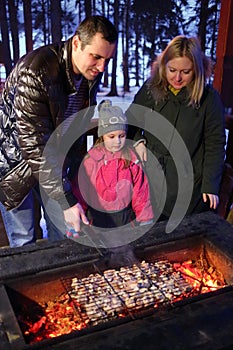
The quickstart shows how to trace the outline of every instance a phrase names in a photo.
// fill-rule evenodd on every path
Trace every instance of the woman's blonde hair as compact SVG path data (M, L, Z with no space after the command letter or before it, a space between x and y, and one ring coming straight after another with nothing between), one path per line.
M163 97L166 95L168 88L168 84L166 76L166 68L168 61L178 57L188 57L193 64L194 76L192 82L187 86L188 94L189 104L196 107L199 107L205 84L207 79L211 76L212 72L212 61L204 55L201 49L200 43L197 37L188 37L180 35L173 38L162 53L157 59L157 65L155 66L154 73L151 80L151 85L152 89L154 88L161 89L165 92L159 97Z

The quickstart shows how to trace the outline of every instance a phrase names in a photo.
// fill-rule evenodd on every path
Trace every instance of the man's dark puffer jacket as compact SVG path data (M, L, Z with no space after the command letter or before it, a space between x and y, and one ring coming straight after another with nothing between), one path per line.
M64 196L64 190L59 175L61 171L57 161L53 161L50 169L44 170L44 175L41 166L45 161L42 153L49 138L54 131L64 120L64 116L68 101L68 96L76 91L72 78L71 52L72 38L63 43L45 46L31 52L20 59L7 79L0 103L0 200L8 210L17 207L22 201L30 190L39 180L49 196L60 202L64 210L78 202L68 188ZM96 94L102 74L99 74L95 81L89 82L89 100L84 102L83 107L91 106L96 104ZM92 115L88 115L89 120Z

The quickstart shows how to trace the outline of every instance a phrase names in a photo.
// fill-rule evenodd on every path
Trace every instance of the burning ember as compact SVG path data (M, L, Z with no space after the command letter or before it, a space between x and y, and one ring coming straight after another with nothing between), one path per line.
M23 326L23 328L28 328L24 333L25 337L29 340L29 344L30 343L38 342L48 338L54 338L64 334L68 334L75 330L79 330L86 327L86 325L77 313L75 307L68 294L64 293L55 300L53 301L49 301L46 305L42 305L42 309L44 310L44 314L42 317L38 315L38 321L32 324L28 323L29 322L25 323L25 320L20 322Z
M202 257L197 262L189 261L181 263L171 263L167 260L152 262L142 262L129 267L122 267L119 269L111 269L93 274L83 278L75 276L71 278L62 279L66 292L53 301L48 302L46 305L40 305L44 315L38 314L38 320L31 324L22 319L22 314L19 320L28 343L34 343L49 338L53 338L105 322L110 320L128 316L133 319L134 315L141 310L157 308L162 304L171 303L196 295L212 291L226 286L223 276L214 268L208 265L206 260Z
M212 266L209 266L205 258L202 255L199 260L195 262L191 260L180 263L176 263L173 265L176 271L180 271L187 282L191 283L193 288L193 294L200 294L209 292L214 291L225 286L225 281L223 275Z

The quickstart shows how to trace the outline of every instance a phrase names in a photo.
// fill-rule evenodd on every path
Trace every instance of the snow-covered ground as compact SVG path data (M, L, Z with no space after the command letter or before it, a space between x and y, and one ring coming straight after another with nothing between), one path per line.
M133 99L139 88L140 87L130 87L130 92L128 92L124 93L123 89L120 87L118 87L118 96L107 96L107 95L110 90L110 88L101 88L100 92L98 92L97 97L97 104L98 104L103 100L108 99L112 101L112 105L116 105L120 107L123 111L124 113L129 106L133 100ZM96 108L94 118L98 116L97 109Z
M126 92L125 94L122 88L118 88L118 96L107 96L108 92L109 92L110 88L101 88L101 90L99 93L98 91L97 100L98 103L104 99L110 99L114 105L115 102L118 105L122 105L123 112L129 106L133 99L135 95L139 88L140 87L130 87L130 92Z

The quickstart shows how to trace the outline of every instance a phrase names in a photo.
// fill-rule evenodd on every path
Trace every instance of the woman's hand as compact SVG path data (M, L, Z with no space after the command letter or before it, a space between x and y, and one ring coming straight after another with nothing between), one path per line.
M203 193L203 201L206 202L207 202L208 198L210 203L210 208L212 209L216 209L219 203L219 199L218 195L211 194L205 193Z
M140 142L136 147L135 145L135 149L143 165L147 160L147 150L145 145L144 142Z
M69 227L73 228L74 231L79 232L80 232L81 222L81 221L88 226L89 222L86 216L82 207L78 202L77 204L72 207L65 210L64 211L64 218L67 225Z

